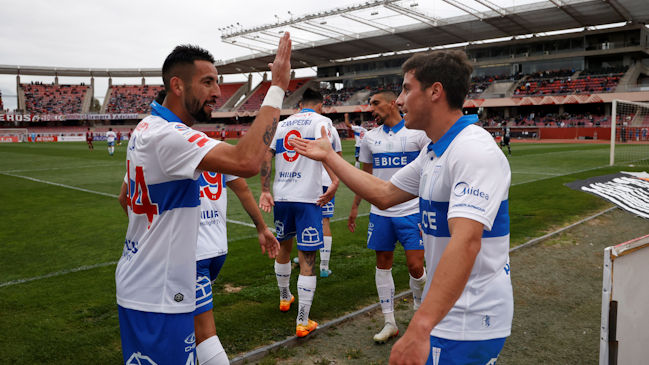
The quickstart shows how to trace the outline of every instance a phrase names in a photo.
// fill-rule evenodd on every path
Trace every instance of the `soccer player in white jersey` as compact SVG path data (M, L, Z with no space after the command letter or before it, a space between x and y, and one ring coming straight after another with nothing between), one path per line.
M511 173L507 159L488 132L473 124L479 121L476 115L463 115L462 106L469 87L472 66L463 51L437 51L412 57L401 66L404 73L403 89L396 103L405 114L406 127L423 130L432 141L413 162L400 170L387 182L352 167L333 153L327 140L311 141L296 138L292 143L299 153L325 162L351 190L383 209L419 196L421 224L429 276L422 304L413 317L406 332L392 347L390 364L494 364L511 330L513 311L513 296L510 278L508 194Z
M345 112L344 116L344 120L347 127L351 129L354 135L355 141L355 161L356 159L355 166L356 168L360 168L360 164L359 159L360 148L362 140L367 132L368 130L360 125L360 120L354 122L356 124L352 124L349 119L349 114Z
M413 294L414 310L420 306L426 278L426 272L424 266L424 248L418 224L419 210L417 198L382 210L372 204L367 234L367 247L375 251L376 259L375 281L384 319L384 327L373 338L376 343L384 343L391 338L397 336L399 331L394 316L394 297L395 287L392 275L392 270L396 241L400 242L404 249L410 278L409 283ZM387 181L398 171L416 158L420 151L431 141L424 132L407 128L396 104L397 95L391 91L387 90L372 94L370 101L371 112L380 126L367 132L362 140L359 159L365 172ZM358 208L362 198L356 194L348 220L349 231L355 231Z
M226 259L228 251L226 218L227 206L227 191L229 187L237 196L256 226L260 244L263 248L266 242L277 242L273 234L266 225L254 198L245 180L235 176L204 171L198 179L200 188L201 214L196 255L196 308L194 312L194 321L196 337L196 341L199 345L197 356L201 364L228 364L229 360L217 335L214 320L213 307L212 284L217 277Z
M106 137L109 155L112 156L114 155L114 149L116 137L116 135L112 128L109 128L109 130L106 134Z
M323 247L320 250L320 277L328 277L333 273L329 266L333 240L330 225L330 219L334 216L335 208L335 193L338 187L339 182L338 178L332 179L326 170L323 165L322 170L322 179L324 199L329 201L322 206ZM342 147L339 135L336 129L332 127L332 147L338 154L342 156ZM317 113L321 114L322 104L318 104L315 109Z
M203 171L214 171L245 177L253 176L259 171L266 149L259 146L269 145L274 134L285 90L289 84L291 46L290 35L286 33L280 40L276 59L270 66L272 73L271 87L254 122L245 137L235 146L213 140L188 126L197 121L208 121L220 92L214 58L206 51L196 46L178 46L167 57L162 68L163 80L167 94L163 104L152 103L152 114L139 123L128 143L125 180L118 199L130 217L123 252L116 269L116 289L123 357L124 363L137 363L147 361L158 364L195 364L196 349L193 314L196 304L196 249L200 215L200 206L198 178ZM275 256L279 248L276 241L266 241L263 247L271 258ZM212 365L208 360L200 363Z
M330 119L317 113L315 108L321 108L323 97L319 92L307 88L300 104L301 110L279 123L271 146L261 170L262 191L259 201L260 208L267 213L273 208L277 239L280 241L280 249L275 262L275 269L280 295L280 311L289 311L294 298L289 289L291 271L290 256L294 237L296 237L300 270L297 283L298 295L298 312L296 322L296 336L301 337L306 336L317 328L317 322L308 319L316 287L315 264L316 252L323 247L322 218L321 206L327 203L328 194L322 195L322 163L298 155L289 143L290 139L298 137L312 139L320 138L323 129L331 140L333 126ZM270 182L271 160L275 155L275 177L273 187L274 200L270 192ZM332 172L328 170L329 175L336 179Z

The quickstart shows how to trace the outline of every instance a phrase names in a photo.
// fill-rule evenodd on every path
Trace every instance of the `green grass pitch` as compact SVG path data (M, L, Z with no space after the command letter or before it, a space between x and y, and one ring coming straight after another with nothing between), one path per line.
M114 278L115 263L121 255L127 219L116 199L125 171L125 145L117 147L115 156L109 157L104 143L97 142L93 153L82 143L0 144L0 334L0 363L22 364L121 363L121 355ZM510 190L511 240L514 246L609 206L606 202L593 196L568 189L563 183L578 179L639 168L608 166L608 145L586 144L514 144L510 162L512 170L512 186ZM230 356L291 336L295 327L295 307L288 313L278 312L278 294L272 261L261 255L253 227L230 223L228 229L230 252L225 265L214 287L216 330ZM333 225L332 276L319 282L311 313L313 319L325 322L376 301L373 253L365 248L367 216L359 218L359 229L353 234L348 231L346 219L354 194L342 185L336 197L336 211ZM397 292L408 289L408 277L403 255L397 253L393 270ZM228 218L246 222L250 221L234 195L230 194ZM344 157L353 162L353 141L343 141ZM257 198L260 191L259 177L247 180ZM362 214L370 210L365 201L361 206ZM645 148L641 146L618 146L618 150L629 148ZM295 291L296 272L294 270L291 289ZM271 225L273 215L265 214L266 222Z

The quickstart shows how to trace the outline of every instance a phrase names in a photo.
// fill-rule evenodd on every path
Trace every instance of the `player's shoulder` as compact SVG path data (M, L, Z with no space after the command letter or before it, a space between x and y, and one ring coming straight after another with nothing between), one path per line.
M427 137L425 132L423 130L413 129L408 128L404 126L400 132L401 132L408 135L408 137Z
M316 112L310 114L312 119L313 120L320 123L323 122L331 124L333 124L332 120L330 118L318 113L314 113Z
M486 159L490 159L493 155L504 158L504 156L491 135L491 134L481 127L474 125L469 125L460 132L454 139L449 147L450 152L455 158L470 161L483 161Z
M368 136L377 136L381 135L383 126L378 126L365 131L365 135Z

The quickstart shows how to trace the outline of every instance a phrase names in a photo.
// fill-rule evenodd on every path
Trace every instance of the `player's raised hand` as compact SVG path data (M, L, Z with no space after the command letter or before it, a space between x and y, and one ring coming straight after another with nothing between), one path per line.
M279 251L280 246L278 241L270 230L267 227L258 233L258 237L262 254L267 253L269 258L275 258Z
M259 208L263 211L267 213L270 213L274 205L274 201L272 195L268 192L262 192L259 199Z
M275 59L272 63L268 64L272 74L271 85L274 85L286 90L290 80L290 74L291 66L290 62L292 42L290 38L290 33L286 31L281 39L280 39Z
M332 153L335 154L333 150L330 142L327 136L327 131L323 125L321 128L321 137L316 140L309 140L297 137L289 140L289 144L295 148L295 151L302 155L317 161L324 161L328 154Z

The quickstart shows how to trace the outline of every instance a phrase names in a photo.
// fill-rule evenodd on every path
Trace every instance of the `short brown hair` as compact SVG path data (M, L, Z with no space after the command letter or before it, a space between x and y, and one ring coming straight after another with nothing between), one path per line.
M376 95L382 95L384 99L388 101L388 102L396 100L398 96L394 91L390 90L380 90L370 94L370 98Z
M470 78L473 68L467 57L465 52L454 50L444 50L423 54L417 54L408 59L402 66L402 70L404 74L414 70L414 76L421 84L422 90L430 87L433 83L437 82L441 83L447 95L446 99L450 107L454 109L461 109L470 86Z

